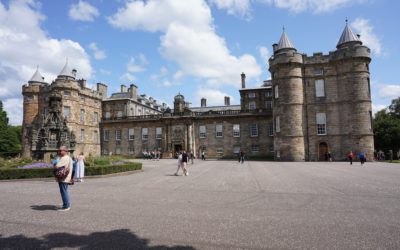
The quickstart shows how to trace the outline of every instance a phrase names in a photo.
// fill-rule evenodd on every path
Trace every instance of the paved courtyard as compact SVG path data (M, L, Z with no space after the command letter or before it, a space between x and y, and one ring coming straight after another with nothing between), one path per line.
M345 162L323 163L246 162L242 165L234 161L196 161L194 165L189 165L190 176L172 176L176 168L174 159L157 161L143 161L143 172L119 176L87 179L84 183L77 183L70 188L72 208L69 212L56 212L56 208L61 202L58 187L54 181L47 180L33 181L14 181L0 182L0 249L38 249L61 248L105 249L170 249L382 249L400 249L400 164L368 163L362 168L358 162L352 166Z

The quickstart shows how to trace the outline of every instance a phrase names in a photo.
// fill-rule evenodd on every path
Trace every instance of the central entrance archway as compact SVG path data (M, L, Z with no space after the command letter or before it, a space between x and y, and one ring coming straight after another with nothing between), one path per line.
M328 146L326 142L322 142L320 143L319 144L318 149L319 153L318 151L319 158L318 156L319 161L325 161L326 159L326 155L328 152Z

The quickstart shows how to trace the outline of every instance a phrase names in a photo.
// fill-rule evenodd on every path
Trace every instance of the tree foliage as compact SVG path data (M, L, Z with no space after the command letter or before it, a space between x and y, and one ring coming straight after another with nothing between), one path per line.
M22 149L21 140L21 133L22 129L21 126L12 126L7 123L9 122L6 111L3 110L3 104L0 99L0 157L11 157L16 156L21 153Z
M394 156L400 149L400 97L393 100L390 106L386 109L381 110L375 114L374 123L373 122L374 133L375 149L382 150L387 153L389 150L393 150Z

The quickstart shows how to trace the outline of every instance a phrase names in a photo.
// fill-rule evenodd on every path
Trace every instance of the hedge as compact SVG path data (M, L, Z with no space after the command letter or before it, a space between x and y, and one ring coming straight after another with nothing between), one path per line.
M39 168L25 169L9 168L4 169L0 169L0 180L9 179L20 179L41 178L54 177L53 170L52 168ZM135 162L133 163L128 163L119 165L97 166L85 167L85 175L88 176L104 175L122 172L124 172L142 169L142 163Z

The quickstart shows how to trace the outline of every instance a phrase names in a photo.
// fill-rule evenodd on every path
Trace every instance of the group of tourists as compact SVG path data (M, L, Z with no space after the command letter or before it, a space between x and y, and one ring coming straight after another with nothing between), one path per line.
M363 166L366 161L366 153L361 151L357 154L357 158L358 157L361 164L361 166L362 164ZM356 155L354 154L352 150L351 149L347 156L348 159L350 163L351 166L353 162L353 158L354 159Z
M178 156L177 165L177 170L174 175L177 176L179 175L179 170L182 169L184 177L189 175L189 173L187 170L187 166L189 159L191 162L191 164L194 164L194 156L193 152L187 153L184 149L183 151L177 152Z
M143 159L148 160L158 160L162 158L162 155L160 151L158 150L154 150L152 151L144 151L142 152L143 156Z
M70 210L71 205L70 204L70 199L68 189L68 185L73 185L75 181L79 182L83 182L85 165L84 164L85 158L83 152L77 157L70 157L68 153L68 148L65 146L61 146L56 157L52 161L55 173L56 178L58 183L63 204L59 211L66 211Z

